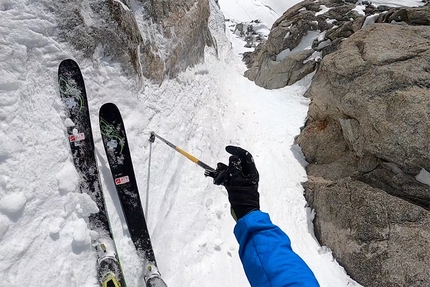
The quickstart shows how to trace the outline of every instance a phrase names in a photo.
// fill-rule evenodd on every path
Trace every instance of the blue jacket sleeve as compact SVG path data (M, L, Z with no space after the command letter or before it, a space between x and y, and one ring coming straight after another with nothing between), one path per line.
M291 249L291 243L289 237L278 227L271 222L268 214L260 211L254 211L239 219L234 229L234 233L239 244L239 253L246 275L252 287L317 287L319 285L313 273L303 260Z

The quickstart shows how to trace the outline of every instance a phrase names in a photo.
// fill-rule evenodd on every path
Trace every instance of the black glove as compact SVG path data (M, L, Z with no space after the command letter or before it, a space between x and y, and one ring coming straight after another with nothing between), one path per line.
M214 177L214 184L219 185L224 185L228 192L229 200L231 204L232 213L233 217L236 221L252 211L259 210L259 195L258 190L259 174L256 168L252 155L247 151L239 147L233 146L227 146L226 151L232 155L229 159L229 166L218 162L216 172L207 175Z

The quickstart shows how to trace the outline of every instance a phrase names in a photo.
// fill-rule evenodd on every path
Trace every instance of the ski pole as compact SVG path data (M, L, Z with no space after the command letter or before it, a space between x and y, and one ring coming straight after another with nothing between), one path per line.
M217 171L213 168L209 166L190 154L178 147L173 144L155 133L156 132L151 132L151 137L155 137L159 139L165 143L170 147L189 159L190 160L207 171L211 172L215 172Z
M148 167L147 186L146 198L145 207L145 212L146 220L148 223L148 215L149 199L150 181L151 160L152 156L152 143L154 143L155 139L155 137L151 135L150 139L149 140L149 146L150 144L149 150Z

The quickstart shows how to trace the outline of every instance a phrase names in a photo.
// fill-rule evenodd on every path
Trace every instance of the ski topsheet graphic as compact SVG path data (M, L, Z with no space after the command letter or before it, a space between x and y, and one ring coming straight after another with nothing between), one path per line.
M151 243L150 237L144 215L134 171L127 139L124 124L120 113L117 107L111 103L106 103L101 107L99 117L101 134L107 157L115 185L125 218L131 238L135 246L138 255L144 265L145 275L144 273L145 282L147 287L160 287L167 286L161 278L157 266L153 249Z
M81 193L86 193L96 202L99 212L90 215L88 224L90 229L98 233L98 237L92 242L97 254L97 273L100 286L107 287L126 287L125 282L117 254L115 245L110 227L100 182L96 159L87 98L83 78L78 65L75 61L68 59L61 62L58 71L58 79L60 96L64 105L64 109L67 118L66 122L68 139L69 141L74 164L79 175L79 185Z

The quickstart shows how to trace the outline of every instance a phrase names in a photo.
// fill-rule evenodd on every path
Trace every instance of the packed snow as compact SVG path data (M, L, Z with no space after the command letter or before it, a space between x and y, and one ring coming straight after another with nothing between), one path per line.
M0 180L0 280L5 286L97 286L95 264L96 256L91 246L92 231L87 228L86 219L97 208L88 195L78 193L78 176L72 162L65 130L70 123L66 119L58 96L57 71L60 60L73 57L80 64L86 85L101 179L125 277L129 287L142 286L142 270L126 228L102 146L98 124L98 110L104 102L116 103L123 115L142 199L146 198L150 131L154 131L211 166L229 159L224 147L229 144L239 145L249 150L254 156L260 175L261 208L290 236L294 250L308 263L322 286L358 286L337 263L328 248L320 246L313 235L312 212L306 205L301 184L307 180L301 151L293 142L305 120L309 102L302 96L310 84L311 76L289 87L271 91L260 88L242 76L245 68L238 54L242 52L244 43L228 29L224 32L224 19L213 2L210 27L219 45L218 55L213 48L207 48L204 62L181 74L177 79L164 81L161 85L154 85L148 80L140 87L136 81L121 74L118 64L97 55L91 60L85 59L67 44L58 42L57 20L42 4L50 1L1 0L0 5ZM160 271L169 286L249 286L237 253L238 246L233 234L234 221L230 215L226 191L203 176L203 170L157 140L153 145L149 199L148 223ZM233 1L221 0L219 4L226 17L246 21L259 18L269 27L289 7L299 2L278 0L257 1L241 0ZM418 5L420 1L390 1L411 5Z

